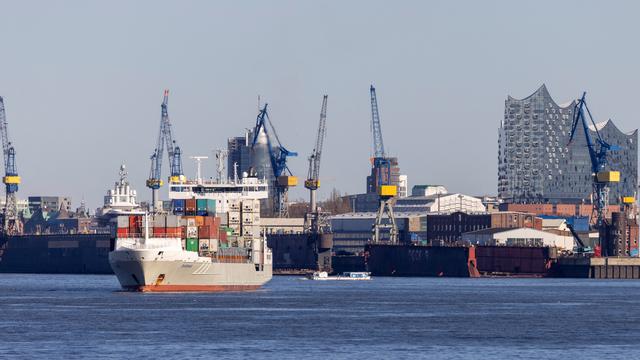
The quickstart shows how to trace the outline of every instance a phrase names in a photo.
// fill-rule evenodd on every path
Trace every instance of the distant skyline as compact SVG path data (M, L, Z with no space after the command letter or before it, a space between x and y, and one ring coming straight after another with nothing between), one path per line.
M307 176L307 158L313 147L323 93L328 95L327 134L321 167L320 198L325 198L334 187L344 193L364 193L371 152L369 85L376 85L386 153L399 158L401 172L409 176L409 184L443 184L451 191L476 195L497 193L498 130L507 96L524 99L544 83L554 99L561 104L587 92L590 107L599 122L611 118L623 132L639 128L635 110L640 58L637 44L639 3L635 2L557 1L514 2L510 1L352 1L348 2L274 1L134 1L88 2L78 1L2 2L0 73L0 94L5 100L10 135L17 152L17 168L23 180L18 197L26 199L30 195L70 195L76 208L83 197L93 212L118 177L119 164L125 162L140 200L150 200L150 192L145 185L158 132L162 91L170 88L169 111L176 141L182 149L186 176L195 177L194 154L211 156L202 170L207 177L215 176L214 149L226 148L227 137L241 135L256 122L258 96L269 105L271 118L285 147L300 154L289 162L291 170L302 179ZM291 199L308 199L303 185L291 192ZM162 176L168 176L166 154Z

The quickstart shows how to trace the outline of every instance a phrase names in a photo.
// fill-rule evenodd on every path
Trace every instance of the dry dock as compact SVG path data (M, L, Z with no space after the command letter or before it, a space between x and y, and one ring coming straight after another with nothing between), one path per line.
M592 278L597 279L640 279L640 258L618 257L586 258L588 257L564 257L559 259L554 267L554 276L560 277Z

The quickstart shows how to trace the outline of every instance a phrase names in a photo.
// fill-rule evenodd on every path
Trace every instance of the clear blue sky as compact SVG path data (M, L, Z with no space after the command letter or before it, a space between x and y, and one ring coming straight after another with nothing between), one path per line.
M171 88L169 109L178 143L184 149L186 174L193 176L196 168L188 155L211 155L212 149L226 147L226 139L253 125L257 111L257 94L270 103L272 119L285 146L302 154L290 166L297 176L306 177L308 153L312 150L322 95L328 92L328 133L321 172L323 179L322 198L334 187L349 193L364 191L371 150L369 84L373 82L377 88L386 151L399 157L402 172L409 175L410 184L441 183L451 190L475 194L496 193L497 133L507 95L524 98L545 82L556 101L562 103L587 90L591 108L600 120L611 117L624 132L639 127L636 106L640 78L638 2L629 1L254 1L4 1L0 9L0 95L5 96L10 134L16 146L18 166L24 183L18 196L60 194L73 196L76 207L83 196L92 209L100 204L105 191L116 180L119 163L125 161L142 200L151 197L144 186L158 130L162 89ZM203 169L208 177L214 175L213 161ZM307 197L303 189L296 189L292 197Z

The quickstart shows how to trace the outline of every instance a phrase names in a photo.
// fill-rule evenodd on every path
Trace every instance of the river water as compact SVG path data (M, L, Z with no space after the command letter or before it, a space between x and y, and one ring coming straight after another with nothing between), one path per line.
M640 282L558 279L375 278L369 282L325 282L302 280L297 277L276 277L261 290L242 293L145 294L121 292L115 276L0 274L0 358L177 358L181 359L242 358L306 359L311 358L388 359L392 358L475 359L640 359Z

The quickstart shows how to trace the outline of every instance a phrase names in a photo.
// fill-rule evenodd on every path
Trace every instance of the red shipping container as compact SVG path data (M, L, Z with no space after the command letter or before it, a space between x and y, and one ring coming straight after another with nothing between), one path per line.
M185 204L185 208L187 212L195 212L196 210L196 199L186 199Z
M225 242L225 244L228 240L227 236L227 232L223 230L219 230L219 238L221 242Z
M198 238L203 239L209 239L211 238L211 234L210 227L208 226L199 226L198 229Z
M183 238L182 235L182 228L180 227L167 227L166 230L166 235L167 237L176 238Z
M152 232L153 236L158 237L165 237L166 235L166 228L164 227L154 227L153 229L152 227Z
M129 229L127 228L118 228L117 231L117 238L125 238L129 237Z

